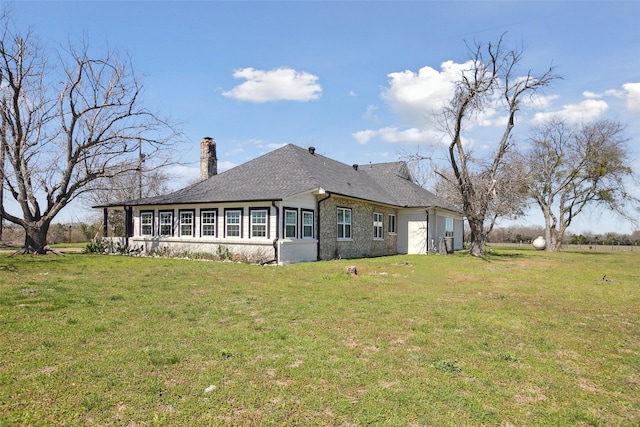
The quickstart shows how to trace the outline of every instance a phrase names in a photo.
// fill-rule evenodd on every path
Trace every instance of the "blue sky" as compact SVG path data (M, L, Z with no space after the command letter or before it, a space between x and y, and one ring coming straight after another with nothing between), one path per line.
M401 153L436 145L428 112L441 104L451 85L451 74L469 58L465 43L496 41L504 32L508 47L524 48L522 71L544 72L551 65L563 77L546 90L537 108L523 110L516 129L522 140L533 122L556 114L569 118L610 118L626 123L637 171L640 165L640 2L519 1L473 2L402 1L196 2L103 2L22 1L6 2L19 29L30 27L47 48L85 39L97 54L108 46L130 55L136 73L144 80L146 106L180 123L188 143L180 147L182 167L173 169L175 186L184 184L198 177L199 141L209 135L217 141L220 170L228 169L288 143L316 147L318 152L348 164L395 161ZM635 227L613 218L609 212L593 212L578 219L569 231L628 232ZM479 150L489 143L491 124L474 141ZM81 209L65 210L59 221L82 219ZM542 226L542 216L536 212L517 223Z

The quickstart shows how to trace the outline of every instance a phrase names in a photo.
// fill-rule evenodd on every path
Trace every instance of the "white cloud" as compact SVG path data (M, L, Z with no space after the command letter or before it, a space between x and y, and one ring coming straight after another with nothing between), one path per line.
M626 94L622 91L614 89L609 89L602 93L597 93L590 91L584 91L583 94L584 97L590 99L597 99L602 98L606 96L620 97L624 97L625 95Z
M175 165L167 169L170 176L180 179L192 179L199 178L200 174L200 170L199 167L192 167L181 165Z
M379 121L379 118L376 113L379 109L379 107L375 105L368 105L366 111L362 116L363 119L375 121Z
M382 99L385 100L402 121L414 126L424 126L426 116L441 110L443 106L452 95L455 81L459 80L462 73L470 68L472 63L457 64L452 61L447 61L441 64L441 73L430 66L423 67L416 73L410 70L388 74L389 80L389 87L382 94Z
M389 86L383 90L381 97L396 115L399 122L407 127L403 129L396 127L386 127L376 130L369 129L356 132L351 135L360 144L365 144L375 138L388 143L432 144L440 142L441 134L433 130L434 127L430 116L442 110L443 106L451 98L454 88L454 82L459 80L464 70L468 70L472 66L471 61L464 64L457 64L452 61L447 61L441 64L441 72L429 66L422 67L417 73L409 70L398 72L388 73ZM362 118L378 120L376 113L379 107L370 104Z
M627 109L631 112L640 112L640 83L628 83L621 85L626 92L627 98Z
M558 99L560 97L557 95L549 95L533 94L529 96L522 99L522 103L525 107L533 109L541 109L548 108L554 100Z
M285 146L289 143L270 143L266 145L268 149L274 150Z
M356 141L360 144L365 144L375 137L377 135L377 131L373 130L365 130L363 131L359 131L352 134L352 135Z
M177 182L181 184L178 188L183 186L190 182L199 180L200 176L200 171L199 167L195 167L182 165L175 165L167 169L169 175ZM217 172L221 173L238 165L239 164L229 161L222 161L218 160L217 165Z
M437 116L449 102L454 93L456 82L460 81L461 76L473 69L473 60L460 64L450 61L441 63L440 71L428 66L422 67L416 72L408 70L388 74L389 81L388 87L383 89L381 97L396 115L400 127L387 127L376 130L364 130L351 134L358 143L365 144L375 138L388 143L440 144L446 136L438 122ZM510 118L505 114L504 101L499 93L481 111L475 111L465 124L465 132L476 126L487 128L504 127ZM539 109L548 107L558 96L554 95L548 96L534 94L522 100L522 108ZM373 110L370 106L363 118L371 118ZM473 141L464 141L468 146Z
M304 102L320 98L322 90L317 76L304 72L299 72L290 68L280 68L268 71L258 70L250 67L235 71L233 77L237 79L245 79L246 81L230 90L222 93L223 95L238 100L259 103L284 100Z
M245 151L245 149L241 147L237 147L237 148L230 150L226 151L225 154L225 155L230 156L237 154L239 154Z
M359 144L365 144L374 138L379 138L381 141L394 144L400 143L421 144L419 143L430 144L438 143L441 139L441 135L431 130L425 130L414 127L402 130L396 127L386 127L376 130L366 130L353 133L352 135Z
M230 161L218 161L217 165L218 169L218 173L220 173L238 166L238 164Z
M544 122L553 118L557 118L575 123L591 121L601 116L608 108L608 103L602 100L591 99L587 99L577 104L572 104L566 105L559 111L544 112L536 113L532 121L536 123Z

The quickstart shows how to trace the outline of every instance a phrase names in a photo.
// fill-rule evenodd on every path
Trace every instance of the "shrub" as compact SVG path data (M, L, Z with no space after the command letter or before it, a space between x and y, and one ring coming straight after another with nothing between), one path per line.
M88 242L84 250L84 253L98 253L102 254L106 252L107 252L108 246L106 242L102 239L92 239L92 240Z
M224 245L218 245L216 252L216 254L219 260L223 260L230 259L232 255L228 248Z

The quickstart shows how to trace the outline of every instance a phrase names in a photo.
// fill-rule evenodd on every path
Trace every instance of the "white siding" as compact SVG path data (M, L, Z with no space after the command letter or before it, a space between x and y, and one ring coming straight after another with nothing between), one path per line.
M445 237L445 233L446 217L453 218L454 222L454 249L459 250L463 248L463 220L460 216L450 212L437 209L430 209L427 223L427 212L423 209L405 209L399 211L398 218L398 252L405 254L427 254L427 247L431 252L437 251L439 247L440 239Z
M308 261L315 261L318 259L317 220L318 222L317 203L315 196L311 193L304 193L284 200L279 202L280 210L279 221L282 228L283 217L285 208L296 209L298 213L298 226L302 227L302 210L313 211L314 217L314 238L300 238L296 239L288 238L280 238L278 242L278 264L284 264ZM298 232L300 236L302 232L300 228Z
M275 253L274 241L281 233L284 210L286 208L297 210L300 224L303 210L314 212L314 221L317 223L316 200L311 192L293 197L281 202L276 202L275 208L270 201L246 204L236 203L219 203L192 205L161 205L135 208L133 214L134 235L130 240L131 246L143 246L146 253L157 251L167 251L171 253L204 253L217 254L218 248L222 245L233 254L246 255L266 261L274 259ZM317 240L315 235L314 238L278 239L277 245L278 253L278 263L283 264L304 261L317 261ZM265 208L268 212L268 224L266 237L251 237L251 210ZM225 237L225 210L237 209L242 211L241 237ZM216 210L216 236L203 236L201 232L201 211ZM173 211L173 236L158 236L159 211ZM194 236L180 236L180 211L194 210ZM141 236L140 211L154 211L154 236ZM314 233L317 229L317 224L314 224Z
M427 224L426 211L423 209L399 210L398 219L398 253L407 254L427 254Z
M278 202L283 206L292 207L315 210L317 206L316 205L316 199L314 195L310 193L305 193L303 194L297 195L284 200L282 202Z
M279 264L284 264L308 261L317 261L317 241L315 240L287 241L281 241L278 243L279 249Z

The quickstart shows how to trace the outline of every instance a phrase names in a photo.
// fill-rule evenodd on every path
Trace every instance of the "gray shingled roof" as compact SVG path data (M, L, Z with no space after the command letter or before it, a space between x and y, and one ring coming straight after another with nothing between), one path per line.
M453 211L458 212L456 208L439 198L434 194L426 190L414 182L405 162L399 161L395 162L374 164L364 166L360 169L367 173L370 177L373 180L388 193L393 195L397 205L403 207L436 207L445 208Z
M353 167L294 145L290 144L280 148L200 182L167 195L130 201L119 205L127 205L188 204L214 202L239 202L265 200L282 200L292 196L323 188L326 192L399 207L440 207L457 211L440 200L432 193L412 182L404 162L373 164L359 166L357 170Z

